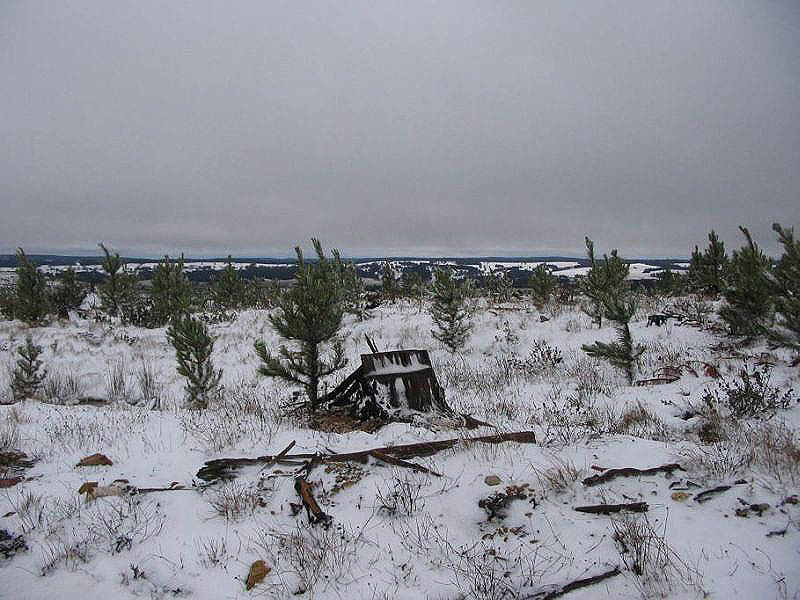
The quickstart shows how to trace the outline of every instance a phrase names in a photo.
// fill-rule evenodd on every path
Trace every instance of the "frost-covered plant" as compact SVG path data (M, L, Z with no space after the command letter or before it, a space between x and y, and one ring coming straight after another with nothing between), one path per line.
M431 313L436 329L432 330L432 335L446 346L453 353L464 346L470 334L471 326L468 312L464 307L466 292L465 286L453 279L452 269L437 267L434 272L433 291Z
M201 321L188 315L175 317L167 330L167 337L175 350L178 364L177 369L178 373L187 379L185 388L187 399L194 408L205 409L208 405L210 400L217 397L220 391L220 381L223 371L214 367L211 358L214 342L209 333L206 325Z
M739 371L738 378L719 380L716 389L706 390L702 399L710 409L715 409L720 403L728 408L732 416L737 418L754 416L779 409L784 409L788 408L797 401L791 388L783 390L771 384L772 367L766 364L751 370L745 363Z
M260 339L254 344L261 363L258 372L265 377L274 377L303 386L309 399L311 410L315 411L320 404L319 387L321 379L344 367L347 362L341 342L338 337L343 315L341 278L336 262L326 259L319 239L312 239L318 260L316 264L307 263L299 246L295 248L298 263L295 281L290 289L280 297L277 311L269 315L272 326L283 339L297 343L298 350L291 350L285 344L280 347L275 356ZM329 357L323 356L322 350L327 345L332 346Z
M42 352L41 346L35 345L29 335L25 344L17 349L18 358L12 374L11 389L15 401L19 401L36 396L40 389L47 371L42 368L42 362L39 358Z
M47 401L56 404L72 404L77 402L84 393L85 387L82 379L76 374L59 370L52 370L46 377L43 382L43 394Z
M131 397L129 379L126 369L125 361L122 359L107 364L105 378L106 391L108 400L112 402L121 401L129 402Z

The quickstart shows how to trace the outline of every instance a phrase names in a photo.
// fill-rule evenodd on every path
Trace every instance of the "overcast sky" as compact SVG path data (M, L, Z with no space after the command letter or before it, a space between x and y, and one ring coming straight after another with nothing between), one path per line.
M757 239L773 252L772 221L800 227L800 2L755 0L484 2L461 1L192 2L0 0L0 253L22 246L29 251L94 252L99 240L130 256L185 252L189 255L285 255L313 235L351 255L489 255L579 254L587 233L602 251L616 245L627 256L683 256L714 227L731 243L740 244L737 225L749 225Z

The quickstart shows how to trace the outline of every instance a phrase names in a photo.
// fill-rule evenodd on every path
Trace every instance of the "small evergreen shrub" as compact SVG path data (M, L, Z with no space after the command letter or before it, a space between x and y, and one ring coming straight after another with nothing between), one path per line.
M211 359L214 342L209 334L207 326L201 321L188 315L175 317L167 330L167 336L175 351L178 364L177 371L188 380L185 387L187 400L193 408L204 409L208 407L209 401L215 399L220 394L220 381L223 370L215 368Z
M18 263L16 271L15 297L13 303L13 316L30 324L35 325L41 323L46 316L49 308L46 280L43 273L39 271L37 265L29 260L22 249L18 248L16 255Z
M104 244L100 243L99 247L104 251L104 257L102 261L102 267L105 274L105 279L98 288L98 293L100 297L103 310L111 317L119 317L124 322L129 322L138 303L138 280L136 275L128 272L123 261L117 252L112 256Z
M46 370L42 369L42 362L39 358L42 352L41 346L35 345L29 335L25 344L17 349L18 358L12 374L11 387L14 400L19 401L29 398L37 397L46 374Z
M709 245L702 254L696 245L692 254L687 275L688 286L691 291L709 296L715 297L725 291L729 262L724 245L713 229L708 235Z
M533 302L536 307L541 309L550 299L558 287L558 278L552 274L549 268L544 264L539 264L531 273L529 280Z
M162 326L177 316L189 312L192 298L192 287L183 270L184 262L183 255L177 261L173 261L166 255L163 260L156 266L150 290L150 295L152 306L153 323L158 326Z
M451 269L437 267L434 271L433 291L431 313L436 328L432 332L433 337L441 342L453 353L464 346L470 334L471 326L468 312L465 306L465 299L468 291L465 285L454 280Z
M50 302L52 306L59 318L66 319L70 310L74 310L80 307L87 293L86 288L78 282L74 270L70 267L63 271L59 276L57 284L52 290L50 294Z
M260 339L254 345L261 362L258 373L267 377L276 377L304 387L310 403L311 410L315 411L320 404L319 387L321 379L344 367L346 363L343 347L338 337L343 317L343 293L339 269L336 262L326 259L319 239L312 239L318 260L316 264L306 263L299 245L295 249L298 263L295 281L290 289L280 296L277 312L268 315L273 328L283 339L295 343L296 350L282 345L275 356ZM330 346L330 353L325 357L322 352L325 346Z

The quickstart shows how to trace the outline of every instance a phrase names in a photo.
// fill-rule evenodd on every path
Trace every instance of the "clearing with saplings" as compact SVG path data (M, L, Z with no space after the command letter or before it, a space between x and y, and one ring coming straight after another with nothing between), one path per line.
M585 239L586 256L572 261L479 262L476 269L451 260L350 262L315 239L305 253L298 247L290 276L280 281L243 277L244 267L230 258L216 265L207 283L188 278L190 260L165 257L146 280L103 243L96 270L43 269L20 248L0 296L0 598L92 598L344 598L387 599L800 598L800 245L791 227L773 226L783 255L768 258L742 227L742 246L729 253L713 231L687 262L654 265L626 260L605 240Z

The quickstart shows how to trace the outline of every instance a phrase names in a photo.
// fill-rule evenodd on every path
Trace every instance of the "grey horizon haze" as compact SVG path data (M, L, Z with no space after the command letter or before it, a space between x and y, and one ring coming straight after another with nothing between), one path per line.
M800 1L781 1L435 2L193 2L0 0L0 254L21 246L29 252L96 253L99 240L125 255L285 256L313 235L349 256L581 255L585 233L604 251L617 246L624 257L685 257L714 227L732 248L743 243L736 226L745 224L769 253L777 252L771 223L800 226Z

